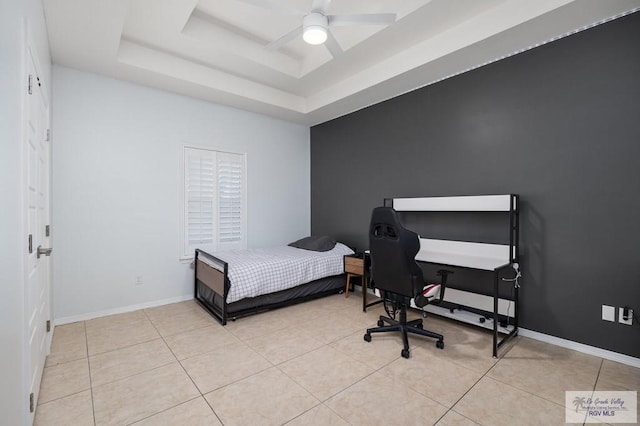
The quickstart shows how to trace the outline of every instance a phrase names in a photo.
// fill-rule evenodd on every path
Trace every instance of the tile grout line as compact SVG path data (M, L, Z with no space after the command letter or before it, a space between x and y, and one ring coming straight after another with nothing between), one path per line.
M502 354L502 357L498 357L496 362L488 369L483 373L479 379L464 392L438 420L436 423L441 420L451 411L466 418L475 423L477 423L476 421L465 416L459 413L453 409L483 378L487 377L494 380L499 381L489 376L487 376L498 364L503 359L505 355L509 353L517 343L515 342L509 347L507 351ZM505 384L511 386L511 385L504 383Z
M225 330L226 331L237 339L239 343L247 347L251 351L262 358L271 366L264 369L230 383L228 383L213 390L207 393L214 392L218 390L223 389L234 384L246 379L252 377L265 371L271 368L275 368L283 374L288 377L278 366L290 360L283 361L281 364L276 364L267 358L252 347L246 341L231 330ZM204 396L205 395L201 393L201 394L220 422L223 426L224 424L209 402ZM189 359L198 356L207 354L217 350L217 348L208 352L202 353L186 359ZM311 396L315 398L308 390L295 381L293 381L297 384L303 389ZM294 326L289 324L282 329L284 329ZM224 330L225 326L220 325ZM298 355L297 357L291 358L294 359L302 355ZM181 365L182 366L181 360L179 361ZM185 370L185 373L189 374ZM197 390L201 392L199 388ZM294 419L290 419L289 422ZM251 340L252 338L247 339Z
M288 420L284 424L289 423L316 408L322 406L324 406L341 419L351 425L351 423L349 422L329 407L325 405L325 402L316 397L313 393L292 377L287 374L281 367L284 364L304 356L316 350L318 350L324 347L329 347L333 341L328 343L317 340L322 345L317 348L309 350L290 358L276 364L261 354L247 343L245 339L243 339L232 332L231 333L254 352L261 356L283 375L295 383L309 395L318 401L319 403ZM287 324L287 326L277 331L283 330L287 328L297 328L295 324ZM339 349L331 348L339 352ZM231 384L228 384L220 388L223 388ZM344 390L344 389L336 393L336 395ZM261 373L259 371L253 375ZM333 394L327 400L334 396ZM246 340L252 340L250 338Z
M371 376L398 359L400 357L397 357L380 367L367 374L353 383L331 395L323 401L319 399L294 378L290 376L280 368L280 365L307 354L314 351L312 350L303 354L302 354L288 360L284 361L276 366L283 374L308 392L312 396L320 402L315 406L295 417L294 419L306 413L319 406L324 406L329 410L350 425L351 423L345 419L338 413L325 404L330 399L342 393ZM326 346L346 356L350 355L338 348L335 348L331 345L340 339L347 338L361 331L354 331L354 332L346 336L339 338L328 343L324 343L321 347L314 349L317 350ZM292 418L289 422L293 420Z
M497 363L490 368L484 373L483 373L481 377L477 379L475 383L468 388L447 410L434 424L438 423L441 420L451 411L468 419L473 422L477 424L475 420L469 418L458 412L454 410L454 407L474 388L489 372Z
M338 339L328 342L317 341L323 344L317 348L312 349L276 364L271 361L263 355L258 352L253 348L244 340L231 331L232 334L253 351L264 358L266 360L283 375L291 380L303 389L312 397L318 401L316 405L288 420L285 424L290 422L319 406L324 406L347 423L352 424L345 419L325 404L327 400L349 388L375 372L376 370L361 379L332 395L324 401L318 398L304 386L295 379L287 374L281 367L282 365L291 361L302 357L316 350L326 347L328 347L344 355L345 353L336 348L332 348L331 344L340 339ZM286 328L296 328L296 324L288 324ZM231 384L228 384L220 388L223 388ZM352 334L358 333L355 330ZM348 337L349 335L343 337ZM259 374L260 372L254 374Z
M374 370L357 381L332 395L324 401L320 401L323 406L326 401L344 392L359 383L379 372L382 374L381 370L396 361L400 359L397 355L396 357L383 365ZM416 390L410 387L408 388L417 393L439 405L444 405L440 403ZM447 409L447 410L434 424L441 420L451 409ZM343 354L348 356L349 355L337 348L333 348ZM345 338L360 332L361 331L356 331L350 335L344 337ZM332 410L330 410L337 415L342 418L339 414ZM328 405L327 408L332 409ZM392 380L394 378L390 377ZM331 344L329 343L327 346Z
M195 400L201 397L203 395L200 395L180 403L175 406L171 407L169 407L158 412L152 414L148 416L141 418L129 423L126 423L127 426L131 426L135 425L135 424L148 419L154 416L168 411L172 409L180 406Z
M143 312L162 340L163 342L174 357L177 363L187 376L193 385L200 395L199 396L187 401L185 401L172 407L170 407L158 413L155 413L148 417L152 416L171 409L190 401L201 397L210 408L220 423L224 425L224 424L209 402L204 396L204 395L191 376L186 370L182 363L178 358L170 346L166 341L164 337L160 332L147 313L145 309L143 309ZM139 421L144 419L140 419Z
M332 395L325 400L321 400L315 396L312 392L305 387L294 378L288 375L280 366L294 359L298 358L314 351L309 351L285 361L275 366L282 374L291 380L307 392L311 396L316 399L319 403L289 420L286 422L288 423L312 410L319 406L323 406L330 410L333 413L350 425L352 424L349 422L325 404L325 402L364 379L363 378L341 390ZM314 350L317 350L329 345L331 343L326 343ZM364 377L367 377L375 372L374 372ZM339 352L343 353L336 349Z
M90 358L93 357L105 355L114 352L131 348L158 340L162 339L166 346L166 343L161 334L160 334L151 320L143 309L141 309L147 320L158 334L158 336L148 340L145 340L121 347L91 355L88 354L88 337L86 337L87 341L87 357L90 366ZM97 386L101 386L109 384L132 377L136 376L145 372L169 365L169 363L163 364L144 371L135 373L96 385ZM91 378L91 369L89 369L91 388L93 394L93 384ZM122 325L118 326L104 327L109 328L121 327ZM85 336L87 336L86 331L86 324L85 327ZM133 321L135 322L142 322L144 321Z
M173 361L169 362L155 366L146 370L140 371L121 377L100 383L94 386L98 387L110 384L132 377L139 375L146 372L170 365ZM120 349L126 349L152 342L155 340L159 340L161 339L154 339L154 340L140 343L135 345L129 346L125 348ZM101 353L103 354L96 355L93 357L102 355L107 353Z
M262 373L270 368L274 368L286 377L287 377L303 389L319 403L292 418L285 421L288 423L293 421L315 409L323 407L344 421L350 423L327 405L328 401L345 392L362 382L366 379L379 372L400 358L398 356L381 366L371 365L369 367L374 367L372 371L357 380L353 383L339 390L322 401L299 383L296 378L289 376L283 369L284 365L289 362L305 356L311 352L322 348L334 350L338 353L346 356L350 356L346 346L341 349L332 345L341 340L358 334L361 331L354 331L350 334L335 339L330 342L319 341L323 344L319 347L294 356L281 362L277 363L271 361L257 349L255 349L247 342L254 338L244 339L240 338L234 333L230 331L225 331L237 339L237 341L245 346L253 353L266 360L269 366L246 377L242 378L213 390L211 392L221 389ZM201 329L213 325L210 324L165 336L160 333L156 325L152 320L146 309L141 309L145 317L150 323L159 336L153 339L104 352L91 356L96 356L105 354L119 350L133 347L147 343L160 338L164 344L185 373L198 392L197 396L152 414L143 418L137 419L130 424L136 423L195 400L200 397L204 398L207 404L221 424L225 425L203 393L196 384L193 377L191 377L182 363L185 360L179 360L174 351L169 345L166 340L173 336ZM521 391L528 395L537 397L544 401L550 402L558 406L563 407L563 405L557 403L545 397L538 395L527 388L521 388L522 384L514 384L503 379L495 378L490 376L494 369L500 368L499 364L502 366L509 365L502 363L506 355L517 345L519 340L514 339L515 344L509 347L507 351L485 370L473 384L467 386L464 392L439 418L434 421L434 424L443 420L449 412L453 411L454 413L467 419L475 424L477 421L455 411L455 407L484 379L486 378ZM93 420L93 424L96 425L96 411L94 399L94 385L91 374L92 370L92 363L89 355L88 332L86 321L82 321L83 325L85 345L85 349L89 376L89 389L91 393L91 399ZM595 376L595 381L591 391L595 393L599 380L599 376L603 376L604 366L604 359L600 358L599 367ZM129 375L111 382L128 378L164 367L170 364L167 363L142 372ZM85 391L80 391L64 397L78 394ZM59 364L63 364L79 360L71 360ZM54 402L62 398L62 397L45 403ZM210 352L207 352L193 356L199 356ZM331 311L333 315L333 305L331 305ZM287 328L295 326L295 325L288 325ZM425 395L422 396L433 400ZM102 385L95 385L96 388ZM97 368L98 364L93 366ZM191 357L185 359L191 359Z
M45 402L41 402L39 397L36 407L36 411L40 405L43 405L58 401L64 398L70 397L71 396L76 395L91 389L83 389L69 394L63 395ZM60 362L54 365L44 366L43 369L43 373L44 375L44 370L58 367L85 359L87 359L88 363L88 356L84 356L79 358L63 361L65 362ZM86 341L86 334L85 336L85 343ZM40 385L42 387L42 381ZM91 388L91 383L90 386Z
M239 341L247 346L253 352L257 354L263 358L268 362L274 367L278 368L279 371L286 375L279 366L281 363L277 365L267 359L262 355L254 349L249 346L245 340L240 338L237 335L236 337ZM175 354L171 349L164 338L166 336L164 336L158 332L159 336L167 346L170 351L174 357L176 359L183 369L184 371L184 368L179 360L177 360L177 358ZM145 315L148 319L156 331L157 331L157 329L155 325L151 319L147 314L148 313L144 312ZM329 342L331 343L324 343L323 346L327 346L332 348L331 344L334 342ZM132 347L137 345L147 343L145 342L140 342L133 345L127 347ZM191 380L193 383L193 380L189 374L185 371L185 372L187 375ZM88 338L86 334L86 326L85 328L85 340L89 339ZM204 396L198 387L196 386L200 394L200 395ZM343 353L345 353L339 350L340 349L333 348L339 352ZM294 359L303 355L305 354L301 354L296 357L292 358L293 359ZM320 404L324 405L324 402L319 400ZM137 375L138 374L135 374L131 375L126 377L129 377ZM113 351L117 350L122 349L124 348L118 348ZM93 385L91 381L91 387L93 390ZM89 359L88 353L87 355L87 359ZM107 353L112 351L108 351L104 353ZM258 372L254 374L258 374L261 372ZM347 389L351 386L344 388ZM88 344L87 346L87 352L88 350ZM367 377L371 374L368 375L364 377ZM339 391L342 392L344 389ZM300 383L297 383L301 386L303 386L299 384ZM356 382L357 384L360 380L357 382ZM94 412L94 416L95 418L95 414ZM375 372L376 371L378 370L373 371ZM371 373L372 375L373 373L373 372ZM354 334L356 333L355 331ZM195 387L195 382L194 385ZM154 338L153 340L155 340ZM288 359L287 361L289 361ZM157 368L159 368L158 366ZM263 369L262 371L264 371ZM240 380L242 380L241 378ZM307 392L309 392L308 390ZM178 405L180 405L179 403ZM173 408L172 406L171 408ZM295 380L294 381L295 383ZM213 411L213 408L212 409ZM215 414L215 411L214 412Z
M593 389L593 392L595 392L600 375L601 374L604 363L604 359L601 359L600 365L596 378Z
M92 356L98 356L148 343L157 340L162 340L176 361L184 371L182 365L164 339L164 337L158 330L153 322L146 313L145 309L141 309L147 320L158 334L158 336L152 339L139 342L130 345L99 353ZM139 372L107 382L103 383L97 386L109 385L109 384L133 377L170 365L173 362L164 364ZM160 413L176 407L199 397L198 396L173 406L152 414L149 416L135 420L134 422L128 424L133 424ZM200 394L200 396L204 396L202 394L187 372L187 375L194 385ZM92 393L92 405L93 403L93 387L90 376L91 391ZM94 426L95 424L95 408L94 410ZM87 353L88 351L88 341L87 343ZM91 358L87 355L87 359Z
M258 352L248 344L245 340L230 332L233 335L237 338L239 342L247 346L250 350L266 360L271 366L271 367L266 368L270 368L274 367L276 368L288 377L290 377L279 367L284 363L294 359L302 356L310 352L306 352L297 356L282 362L278 364L275 364ZM184 368L180 359L179 361L173 351L166 342L165 337L166 336L162 336L159 332L161 338L178 362L183 370L187 375L198 390L200 394L200 396L204 397L204 395L197 386L189 374ZM231 383L227 384L216 389L214 390L222 389L228 386L255 375L260 373L266 370L265 369L243 378ZM313 407L310 409L312 409L321 405L322 405L330 409L330 408L325 405L324 403L325 402L318 399L319 403ZM316 397L312 394L305 388L292 378L291 377L292 380L304 389L312 396L315 398ZM205 400L212 410L216 416L217 418L217 414L213 408L209 403L209 402L205 397ZM323 343L323 346L330 346L332 342L328 343ZM336 395L344 390L347 389L353 385L351 385L346 388L341 390L341 391L336 393ZM372 373L364 377L363 378L363 379L374 373L374 372L378 370L374 370ZM168 411L166 410L170 409L176 407L171 407L164 410L160 412ZM175 406L183 405L188 400L177 405ZM334 348L336 350L344 354L344 352ZM332 410L330 410L341 418L338 414ZM290 421L300 416L297 416L289 420ZM220 418L218 417L218 418L222 424L224 424ZM152 321L151 322L155 329L155 323L154 325ZM193 355L196 356L203 355L203 354L199 354L197 355ZM193 358L191 357L189 358L185 358L188 359ZM135 374L131 376L134 376L138 374ZM139 421L143 419L140 419L136 421ZM157 413L156 413L152 415L159 414ZM360 380L356 382L357 384ZM205 354L210 352L208 352L204 353ZM332 397L335 396L335 395L332 395ZM193 330L189 330L187 331L191 331ZM354 332L354 334L356 333L358 332ZM159 368L161 367L157 367L155 368ZM131 345L134 346L136 345Z
M536 397L544 401L551 403L564 409L566 409L566 406L558 403L543 396L534 393L530 391L514 385L494 377L487 376L498 364L504 357L507 354L514 348L518 341L515 342L503 355L494 365L490 367L477 382L467 390L463 396L454 404L451 409L469 392L475 387L480 380L486 376L487 378L525 393L534 397ZM597 373L596 377L596 381L594 385L594 391L604 362L604 358L600 358L600 366ZM583 422L583 426L585 425Z
M147 343L154 340L158 339L158 337L154 337L147 340L141 341L128 345L107 350L102 352L91 354L92 355L87 354L89 358L89 356L96 356L132 347L140 344ZM132 323L124 324L125 325L107 326L102 327L99 329L104 329L117 328L125 326L129 326L134 324L138 322L145 322L143 321L133 321ZM141 309L145 315L146 319L154 328L158 334L158 336L162 337L155 327L152 321L148 317L144 311L144 309ZM138 311L134 311L123 313L127 314ZM87 352L88 350L88 336L87 338ZM99 317L93 319L105 318L107 317ZM116 315L124 315L122 314L113 314ZM88 321L83 321L85 324ZM85 334L86 332L86 325L85 326ZM113 316L112 314L108 316Z
M604 367L604 359L601 359L600 366L597 373L595 383L594 381L593 389L591 394L593 398L593 396L596 390L600 375L602 371L603 365ZM586 425L587 416L585 412L585 421L583 422L583 426L587 426ZM566 405L565 408L566 410Z
M93 385L91 375L91 364L89 354L88 334L87 332L86 321L83 321L84 330L86 347L87 357L88 370L91 399L92 408L93 422L94 426L96 425L95 406L93 392Z
M83 323L85 346L86 357L70 360L63 362L50 366L44 368L49 368L56 367L86 359L87 363L89 383L89 388L81 390L65 395L59 397L42 403L38 402L36 409L37 413L37 407L58 401L65 398L80 394L85 391L89 390L91 395L92 413L94 426L95 426L95 414L93 398L93 392L91 379L90 366L88 352L88 342L86 332L86 326L85 321L80 321ZM55 334L55 327L54 332Z

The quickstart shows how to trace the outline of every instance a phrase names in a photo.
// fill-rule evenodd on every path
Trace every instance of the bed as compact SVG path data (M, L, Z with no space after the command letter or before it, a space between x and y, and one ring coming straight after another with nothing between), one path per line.
M224 326L229 320L339 292L344 289L345 281L343 261L344 256L354 252L349 247L325 237L308 237L285 246L264 249L234 250L225 251L212 254L199 249L195 251L194 270L194 298L205 308Z

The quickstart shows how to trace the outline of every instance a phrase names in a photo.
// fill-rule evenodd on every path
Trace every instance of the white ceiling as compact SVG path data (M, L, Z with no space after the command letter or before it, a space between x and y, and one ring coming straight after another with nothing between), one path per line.
M52 57L55 63L191 96L308 125L317 124L556 38L640 7L639 0L332 0L327 11L332 14L396 13L396 21L391 25L337 27L330 29L344 52L334 59L325 46L310 46L298 37L277 50L269 50L265 45L301 25L301 14L310 12L312 0L44 0ZM256 4L273 5L270 9Z

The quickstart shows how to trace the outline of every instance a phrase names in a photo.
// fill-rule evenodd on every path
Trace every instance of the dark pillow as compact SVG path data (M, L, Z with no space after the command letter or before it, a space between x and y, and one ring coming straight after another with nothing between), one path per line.
M289 244L289 246L302 249L314 251L323 252L333 249L336 244L335 240L327 236L310 236L296 241Z

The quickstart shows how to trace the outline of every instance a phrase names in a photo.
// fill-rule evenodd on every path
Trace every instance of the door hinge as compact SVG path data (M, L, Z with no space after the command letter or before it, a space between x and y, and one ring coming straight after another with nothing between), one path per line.
M30 413L33 413L34 411L34 393L30 393L29 400L29 405Z
M28 76L28 94L30 95L32 94L33 80L33 76L34 75L30 74Z
M33 247L32 234L29 234L28 239L28 250L29 254L33 253Z
M46 225L45 228L45 236L48 237L50 236L50 225Z
M49 141L50 141L51 137L51 131L52 130L48 129L46 131L46 139L44 140Z
M51 322L52 321L48 320L46 322L46 331L49 332L51 331Z

